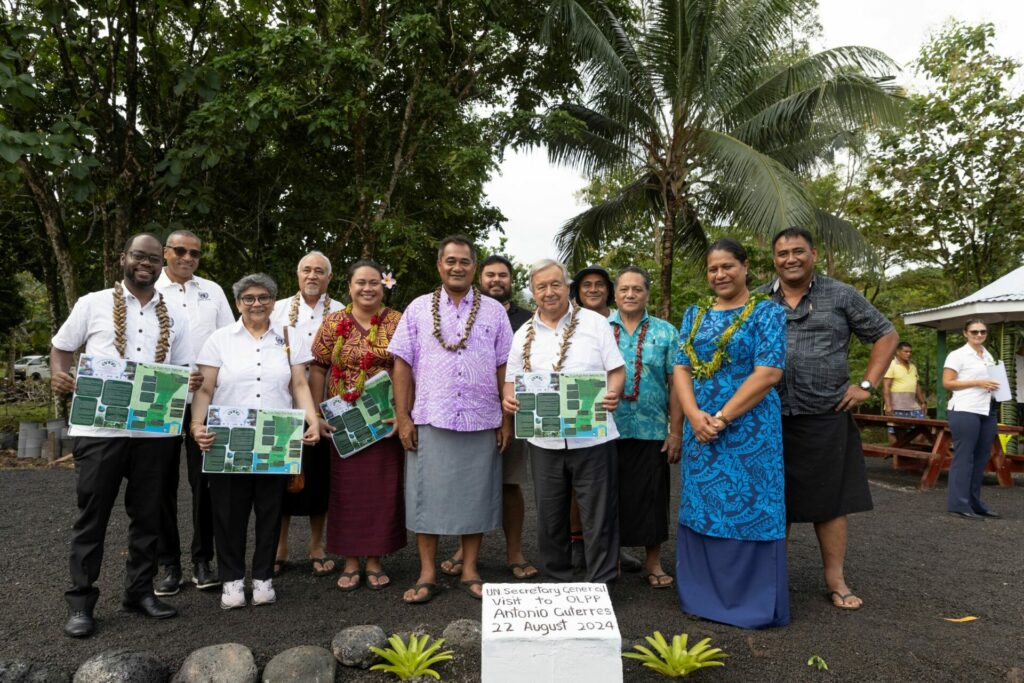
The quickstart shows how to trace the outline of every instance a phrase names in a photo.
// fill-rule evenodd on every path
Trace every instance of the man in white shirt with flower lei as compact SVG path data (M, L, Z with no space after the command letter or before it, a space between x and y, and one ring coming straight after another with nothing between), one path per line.
M90 637L95 631L94 609L100 593L94 585L100 574L108 522L123 479L127 480L123 501L129 520L123 608L158 620L176 616L177 611L154 596L152 583L157 571L158 539L160 531L162 484L167 465L180 445L176 433L136 432L93 426L71 426L78 514L72 529L70 563L71 588L64 593L70 614L63 633L74 638ZM100 357L188 366L192 360L188 318L168 305L154 287L163 263L162 244L153 234L143 233L128 238L120 257L124 277L111 288L81 296L51 342L51 387L56 394L65 395L74 392L76 383L71 373L74 352L84 346L84 353ZM202 376L193 371L189 385L190 391L198 388Z
M314 446L304 446L302 456L303 490L292 493L286 493L282 510L281 528L274 570L275 575L279 574L288 556L288 534L291 516L308 516L310 521L310 537L308 553L312 572L315 576L329 575L335 568L334 561L326 558L324 531L329 500L330 456L329 440L325 439ZM323 322L330 313L342 310L343 303L332 300L327 291L333 275L332 266L327 256L318 251L311 251L300 260L297 267L298 290L294 295L277 301L270 319L277 330L289 326L293 328L294 338L288 339L293 353L301 353L303 357L311 357L310 348ZM312 396L317 411L325 396Z
M603 406L608 414L608 436L591 438L531 438L530 462L534 480L538 520L538 541L541 570L550 580L572 581L571 545L567 535L570 495L575 492L580 509L586 557L586 581L609 582L617 578L619 553L618 490L616 450L613 443L618 434L611 414L618 405L625 378L624 362L606 317L569 302L569 273L561 263L546 259L534 264L530 274L530 285L537 307L535 315L515 333L507 365L503 407L508 413L515 413L519 406L514 389L514 376L526 372L607 372L607 383Z

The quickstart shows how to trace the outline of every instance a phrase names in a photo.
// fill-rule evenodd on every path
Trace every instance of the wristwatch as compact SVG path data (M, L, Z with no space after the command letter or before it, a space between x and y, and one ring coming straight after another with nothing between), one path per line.
M722 421L725 426L727 427L731 424L731 420L726 417L720 409L719 411L714 414L713 418Z
M860 388L865 391L870 392L873 390L874 386L872 382L867 379L863 379L859 384Z

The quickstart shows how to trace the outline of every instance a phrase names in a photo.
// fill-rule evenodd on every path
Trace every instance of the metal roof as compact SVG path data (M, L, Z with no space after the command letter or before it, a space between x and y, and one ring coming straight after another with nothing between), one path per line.
M957 329L973 316L990 323L1024 321L1024 267L1020 267L964 298L944 305L903 314L905 323L940 329Z

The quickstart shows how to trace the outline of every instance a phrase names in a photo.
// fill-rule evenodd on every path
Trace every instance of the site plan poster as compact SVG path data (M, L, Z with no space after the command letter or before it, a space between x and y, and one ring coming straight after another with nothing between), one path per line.
M338 397L333 397L320 404L325 420L337 429L332 436L340 457L346 458L386 437L392 430L393 424L384 424L382 420L393 419L395 415L393 403L393 384L387 372L380 372L365 383L362 394L353 402L349 403Z
M515 437L520 438L548 437L561 438L590 438L607 436L608 430L607 413L601 404L606 391L606 373L574 373L530 372L514 375L515 398L519 401L519 408L515 418Z
M76 383L69 419L71 425L168 434L180 434L186 403L190 371L187 367L131 361L123 359L82 354L77 368Z
M207 428L216 435L214 443L208 451L204 452L203 473L239 473L293 475L301 472L301 440L304 429L304 411L290 409L272 410L216 405L210 405L207 415Z

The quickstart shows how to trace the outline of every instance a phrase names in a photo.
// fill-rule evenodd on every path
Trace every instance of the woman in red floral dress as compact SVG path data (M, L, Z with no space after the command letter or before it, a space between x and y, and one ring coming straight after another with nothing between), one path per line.
M365 583L370 588L378 591L391 583L381 564L381 556L397 551L406 545L403 481L404 473L404 454L400 440L392 435L343 459L332 443L330 494L327 530L327 551L345 557L345 565L337 584L342 591L354 590L363 583L359 559L365 556ZM379 264L362 259L348 269L348 284L352 303L343 310L326 316L312 347L314 362L311 366L310 385L314 395L322 395L323 382L327 382L328 397L339 396L350 402L361 395L365 382L379 373L392 371L393 359L386 351L402 314L383 305L385 276ZM321 419L322 434L329 439L331 428Z

